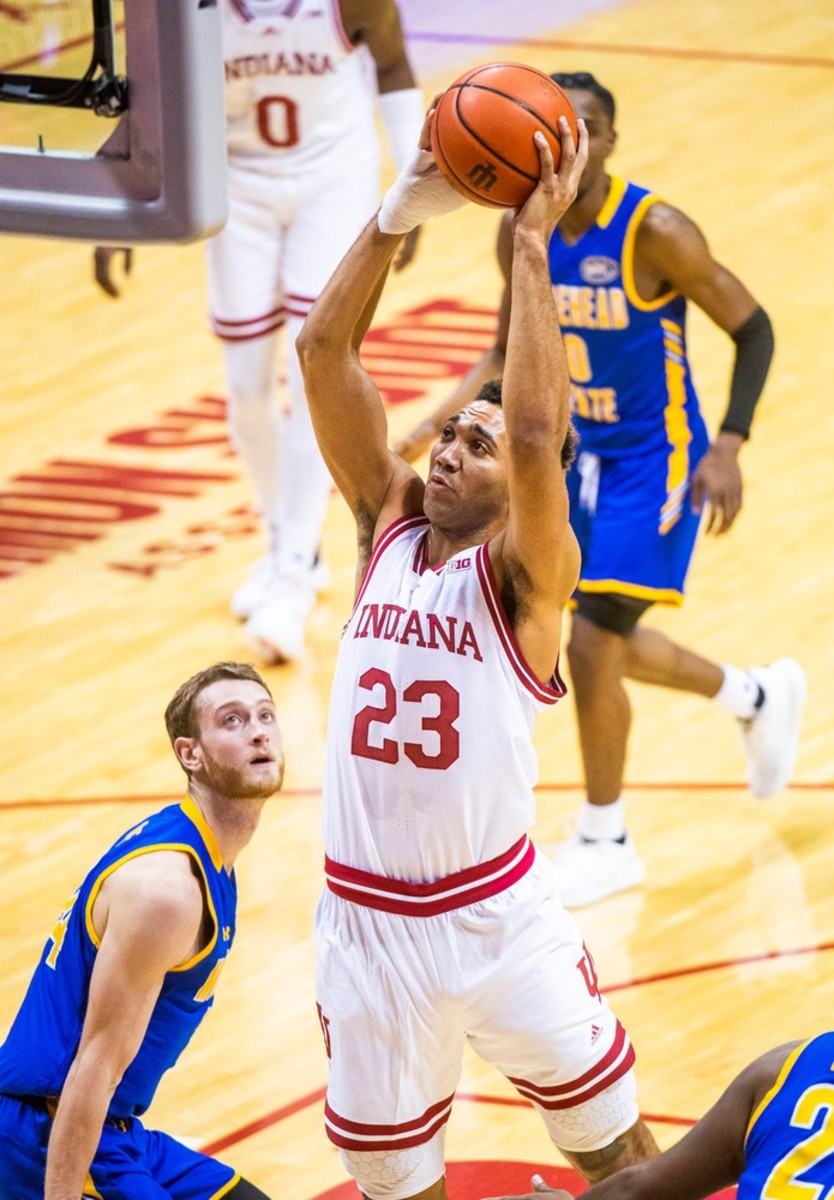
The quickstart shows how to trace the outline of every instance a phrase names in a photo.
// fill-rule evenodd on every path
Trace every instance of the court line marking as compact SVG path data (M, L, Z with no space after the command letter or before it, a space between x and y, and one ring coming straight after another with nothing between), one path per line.
M26 809L95 806L114 804L140 804L173 803L183 798L183 792L143 795L116 795L96 797L70 797L64 798L34 797L0 801L0 812L18 809ZM748 790L748 784L742 781L641 781L627 782L625 786L628 792L647 791L727 791L740 792ZM808 792L834 791L834 780L815 781L793 781L786 786L785 791ZM584 792L584 782L564 782L540 783L534 787L534 792L567 793ZM288 799L321 796L321 787L283 788L280 795Z
M834 58L823 56L773 54L761 52L724 51L719 49L666 46L598 42L563 38L545 38L471 34L450 32L416 31L408 29L405 40L448 44L523 47L533 49L566 50L640 57L669 58L700 61L782 67L812 68L828 70L834 68ZM0 65L0 72L14 72L37 64L47 57L45 53L35 53L21 59ZM83 35L49 50L49 59L92 41L92 35ZM121 32L125 26L120 23L115 26L117 32Z
M783 67L787 66L829 69L834 68L834 58L822 56L773 54L761 52L741 52L704 48L664 47L642 44L611 43L560 38L537 38L533 37L515 38L510 36L446 33L407 30L407 40L434 42L453 42L458 44L524 46L534 49L563 50L579 50L590 53L608 53L620 55L724 62Z

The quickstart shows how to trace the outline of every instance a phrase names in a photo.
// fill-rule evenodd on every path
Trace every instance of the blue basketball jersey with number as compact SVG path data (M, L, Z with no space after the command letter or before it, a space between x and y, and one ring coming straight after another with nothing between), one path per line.
M738 1185L737 1200L793 1200L802 1193L819 1200L825 1200L834 1194L834 1032L827 1032L800 1045L789 1055L775 1083L756 1109L749 1124L745 1144L746 1165Z
M646 212L660 198L633 184L613 176L608 197L593 226L572 245L567 245L558 227L549 244L550 272L571 375L571 407L582 450L608 457L678 448L683 458L696 425L700 434L703 424L686 354L686 300L679 292L669 291L652 301L641 300L634 281L634 251L636 231Z
M58 1096L80 1043L90 979L100 942L92 921L93 904L105 879L125 862L140 855L160 850L182 851L190 855L205 895L205 908L210 927L206 946L185 964L167 973L140 1049L116 1089L107 1115L123 1118L145 1112L165 1071L173 1066L213 1001L214 985L235 937L236 877L225 870L214 835L194 802L187 797L182 804L167 807L128 830L101 858L69 900L51 934L5 1043L0 1048L0 1093L32 1097Z

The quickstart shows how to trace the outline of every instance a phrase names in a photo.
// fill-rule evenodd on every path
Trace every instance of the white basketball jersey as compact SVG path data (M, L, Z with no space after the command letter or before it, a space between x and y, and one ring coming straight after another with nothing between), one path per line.
M486 546L474 547L434 570L427 565L427 521L421 516L397 520L377 543L339 648L331 699L323 796L324 841L327 855L338 863L400 880L431 881L498 857L527 832L535 816L533 791L538 769L531 733L537 712L565 694L557 674L543 685L526 665L501 605Z
M234 0L222 0L228 152L232 156L265 160L261 165L272 163L284 175L299 174L334 157L347 159L375 152L377 141L374 119L375 78L370 53L351 44L341 23L338 0Z

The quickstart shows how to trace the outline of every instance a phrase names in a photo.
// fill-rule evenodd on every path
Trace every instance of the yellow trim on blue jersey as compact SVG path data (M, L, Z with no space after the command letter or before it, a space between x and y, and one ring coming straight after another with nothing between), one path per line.
M627 187L627 182L622 178L611 175L608 195L596 220L597 227L607 228L614 216L625 194Z
M675 589L665 588L655 588L634 584L612 579L606 580L580 580L578 588L581 592L594 593L614 593L652 601L658 603L679 606L683 604L683 593Z
M806 1040L796 1047L787 1057L774 1083L761 1100L751 1116L746 1129L744 1141L746 1143L756 1122L784 1084L787 1077L795 1064L797 1059L814 1038L813 1037Z
M629 303L639 310L646 312L654 311L670 302L678 293L676 289L669 289L654 300L646 301L639 295L634 278L634 247L638 228L645 214L651 206L662 201L658 195L648 194L642 198L635 208L629 221L623 241L622 254L622 272L623 284Z
M683 331L679 324L663 319L666 388L667 392L667 402L664 412L664 422L670 449L667 461L666 502L661 511L660 533L665 534L679 520L689 472L689 446L692 440L686 409L685 367L683 353Z
M213 950L218 938L219 924L208 881L201 861L195 848L186 844L170 843L158 843L153 845L138 848L110 865L92 884L85 909L84 919L88 935L96 950L100 948L101 940L95 929L92 918L92 911L95 900L106 879L128 861L146 854L161 851L172 851L188 854L198 866L203 882L203 892L212 922L212 935L205 947L184 963L170 969L172 973L188 970L197 964Z
M223 868L223 857L215 836L212 830L198 806L190 796L186 795L180 806L185 814L197 827L206 846L214 866L218 872Z
M236 1171L231 1180L222 1188L218 1191L212 1194L209 1200L221 1200L222 1197L227 1195L240 1181L242 1176Z

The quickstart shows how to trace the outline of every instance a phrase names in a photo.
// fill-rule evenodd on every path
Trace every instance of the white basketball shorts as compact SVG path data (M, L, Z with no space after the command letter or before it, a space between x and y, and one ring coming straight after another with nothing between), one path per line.
M464 907L426 917L383 911L324 892L316 908L317 1000L330 1066L325 1118L328 1138L341 1149L344 1163L366 1195L394 1200L427 1188L443 1174L443 1132L459 1080L464 1042L501 1071L538 1109L556 1146L576 1153L603 1148L639 1119L632 1065L635 1056L626 1033L599 992L592 961L574 919L560 905L549 860L538 852L530 870L503 892ZM388 880L376 879L381 896Z

